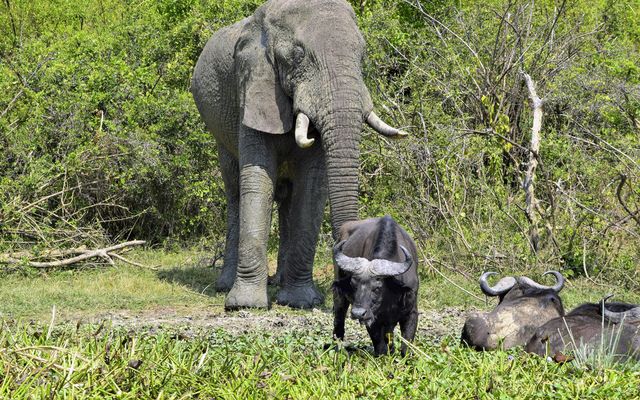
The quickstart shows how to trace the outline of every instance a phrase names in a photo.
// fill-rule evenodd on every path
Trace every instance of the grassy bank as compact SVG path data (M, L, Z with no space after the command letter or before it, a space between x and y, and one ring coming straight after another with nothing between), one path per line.
M112 398L127 399L150 398L225 398L236 399L263 398L456 398L634 398L640 395L640 365L576 360L568 364L556 364L518 349L481 354L458 345L459 330L466 310L491 308L496 300L481 297L475 280L446 270L441 276L423 269L420 299L421 321L412 355L375 358L368 352L369 340L364 329L348 320L346 347L331 342L330 294L322 307L314 311L297 311L275 305L269 311L223 312L223 297L208 286L215 278L218 269L207 266L208 253L196 250L187 252L138 251L127 256L154 269L121 264L44 274L24 271L4 274L0 282L0 312L2 316L0 336L0 398ZM570 280L562 293L567 309L583 301L597 301L604 293L615 292L618 299L640 303L639 295L597 285L583 278ZM329 268L316 268L316 280L328 295L331 279Z

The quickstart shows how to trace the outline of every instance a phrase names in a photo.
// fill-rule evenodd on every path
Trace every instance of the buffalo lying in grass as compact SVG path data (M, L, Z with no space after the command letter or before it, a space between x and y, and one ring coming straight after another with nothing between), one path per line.
M479 280L482 291L488 296L499 296L499 304L489 313L475 313L469 316L464 325L461 338L462 342L478 350L491 350L501 347L505 349L526 344L533 335L538 327L550 320L564 315L564 310L559 293L564 284L564 277L557 271L547 271L544 275L551 274L555 276L557 282L552 286L544 286L525 276L517 277L505 277L499 280L495 286L490 286L487 281L488 277L497 273L487 272L483 273Z
M337 268L334 286L334 336L338 339L344 339L344 326L347 309L351 305L351 316L365 325L374 346L374 352L378 355L393 351L393 330L399 322L402 336L406 341L413 341L416 332L418 315L417 306L417 297L419 282L417 274L417 251L413 240L390 216L346 223L341 230L340 241L334 248L334 257ZM401 349L403 354L407 351L405 342Z
M630 357L640 361L640 306L626 303L604 303L608 297L599 303L587 303L579 306L563 317L554 318L538 328L533 336L526 345L526 351L544 356L548 355L552 356L570 351L581 353L586 356L590 354L600 352L601 355L611 355L617 359L623 360Z

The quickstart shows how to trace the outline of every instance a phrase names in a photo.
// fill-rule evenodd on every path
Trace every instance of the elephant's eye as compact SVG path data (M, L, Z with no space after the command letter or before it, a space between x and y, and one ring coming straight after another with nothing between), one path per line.
M293 50L293 61L295 65L300 64L302 61L305 55L305 53L304 49L300 46L295 46Z

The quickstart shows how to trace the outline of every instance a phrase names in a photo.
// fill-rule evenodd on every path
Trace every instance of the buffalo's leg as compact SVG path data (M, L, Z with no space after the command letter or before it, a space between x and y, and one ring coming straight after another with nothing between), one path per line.
M386 326L380 325L374 323L371 327L367 327L367 330L372 341L375 355L383 355L388 354L389 350L388 343L389 345L389 334L388 330Z
M218 144L218 153L220 166L224 184L227 203L226 236L223 268L216 282L216 291L226 291L230 290L235 280L238 260L239 210L239 173L238 160L222 146Z
M333 335L335 339L343 340L345 332L345 320L349 304L345 296L339 293L338 289L334 289L333 298L333 314L334 318L333 327Z
M321 303L325 300L314 284L312 275L313 265L319 233L327 197L325 164L321 146L304 150L310 153L295 163L295 175L293 179L292 193L288 224L291 239L286 249L286 262L283 274L281 287L275 300L280 304L288 305L295 308L310 308Z
M417 328L418 314L417 310L412 310L412 312L405 318L400 321L400 325L401 335L403 339L408 342L413 342ZM401 348L401 354L405 356L407 349L407 344L403 341Z

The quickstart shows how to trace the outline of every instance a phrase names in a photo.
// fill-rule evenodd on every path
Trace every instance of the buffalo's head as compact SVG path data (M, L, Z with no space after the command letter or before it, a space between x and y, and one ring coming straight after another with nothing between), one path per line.
M384 305L384 300L402 293L409 289L393 278L408 271L413 261L407 249L403 246L399 246L402 251L404 260L396 262L384 259L375 259L371 260L361 257L349 257L342 252L342 246L346 242L342 241L334 247L334 258L338 267L350 275L334 283L334 289L340 291L352 299L351 314L352 318L369 327L374 323Z
M551 319L564 315L564 310L559 294L564 284L564 277L557 271L548 271L543 275L552 274L556 277L556 283L552 286L542 285L525 276L517 277L505 277L499 280L494 286L490 286L487 280L492 275L496 275L495 271L483 273L479 280L482 291L488 296L495 296L499 298L499 304L489 313L473 313L466 319L461 338L462 342L478 350L491 350L500 347L509 348L525 344L534 333L535 329Z

